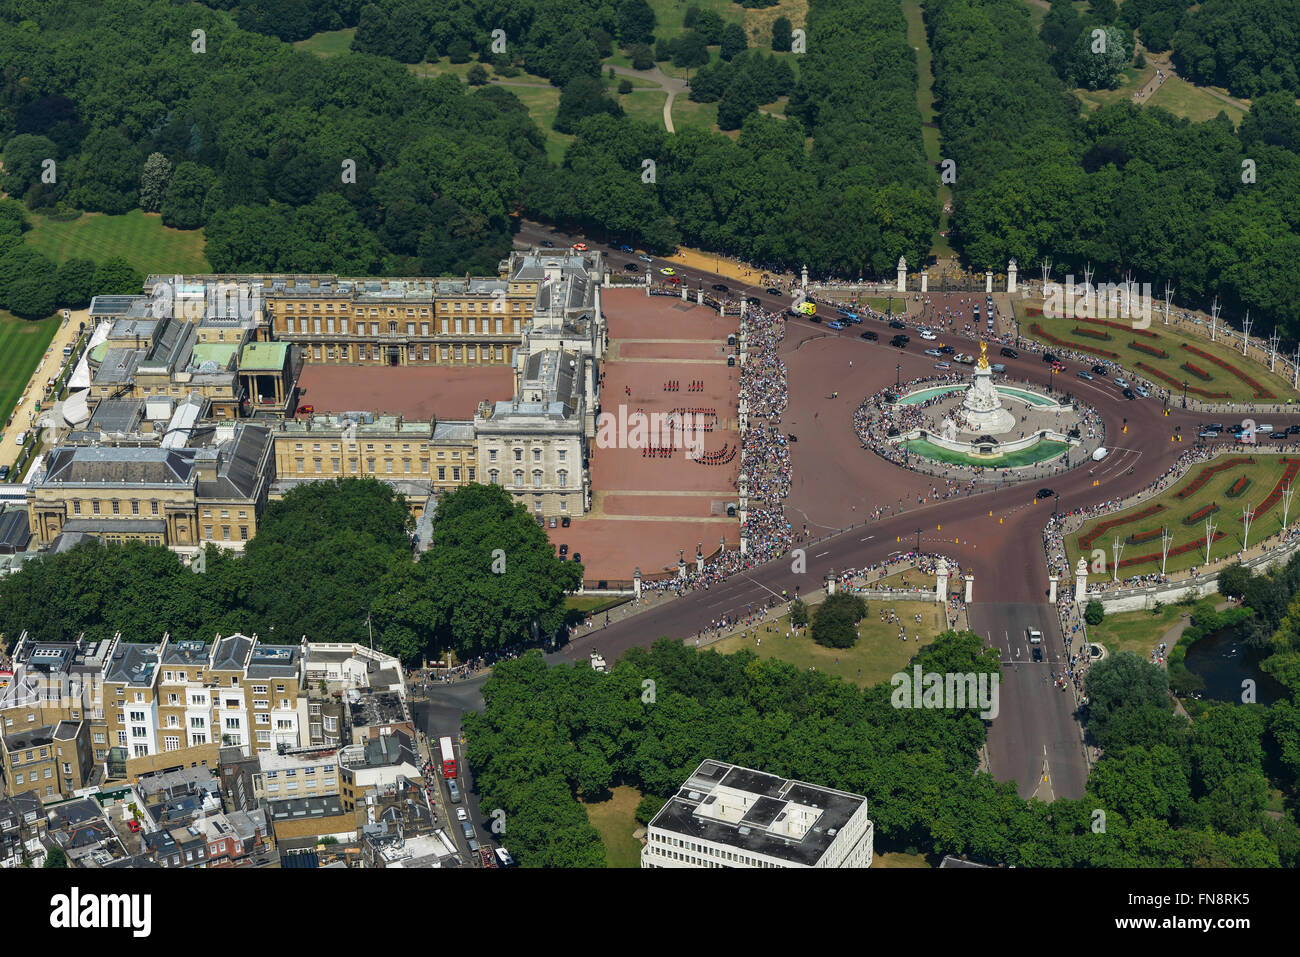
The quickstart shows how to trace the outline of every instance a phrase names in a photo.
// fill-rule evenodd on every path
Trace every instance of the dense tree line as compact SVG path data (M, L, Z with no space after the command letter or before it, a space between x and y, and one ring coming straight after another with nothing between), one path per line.
M41 640L102 639L119 632L126 641L153 643L169 632L173 639L211 640L214 634L257 633L266 641L297 642L302 635L319 642L368 640L372 629L376 647L409 661L453 650L465 658L557 631L564 617L564 593L580 585L582 565L558 560L543 530L501 487L471 485L447 495L439 504L432 548L413 561L411 545L412 521L404 498L376 479L302 484L268 506L257 532L241 557L208 545L202 574L195 573L166 548L135 543L117 546L86 543L61 554L36 557L15 574L0 580L0 632L9 643L24 630ZM501 549L500 572L493 571L494 550Z
M632 785L646 795L637 817L644 822L704 758L718 759L866 795L878 850L965 854L987 863L1024 866L1293 866L1300 861L1300 835L1292 808L1276 822L1262 814L1269 785L1293 794L1300 776L1300 709L1291 704L1210 708L1193 723L1174 716L1162 671L1128 654L1092 670L1093 720L1108 743L1082 800L1023 801L1012 784L976 772L976 753L985 740L985 723L972 711L895 708L887 682L861 691L845 681L745 652L724 656L665 639L648 649L635 649L604 676L584 666L548 668L535 653L497 667L484 689L486 712L466 714L467 754L485 805L505 810L509 847L525 866L601 866L605 855L578 799L600 799L613 785ZM913 659L927 672L997 672L997 662L973 633L946 633ZM1106 812L1099 831L1096 809Z
M1048 47L1036 37L1020 0L935 0L927 6L944 153L956 161L954 240L975 268L1002 267L1011 256L1032 273L1043 257L1054 259L1057 278L1080 274L1090 261L1101 281L1121 279L1128 271L1158 292L1170 281L1181 301L1206 306L1217 293L1228 317L1241 318L1248 308L1257 320L1276 322L1288 337L1300 336L1300 304L1292 294L1294 258L1300 254L1300 209L1292 200L1300 189L1300 158L1295 151L1300 112L1283 94L1260 97L1237 133L1225 117L1197 125L1158 109L1119 103L1081 119L1078 105L1050 65Z
M1300 6L1292 0L1207 0L1188 13L1173 38L1173 59L1181 74L1197 84L1227 87L1236 96L1252 98L1266 93L1281 92L1293 98L1300 97Z

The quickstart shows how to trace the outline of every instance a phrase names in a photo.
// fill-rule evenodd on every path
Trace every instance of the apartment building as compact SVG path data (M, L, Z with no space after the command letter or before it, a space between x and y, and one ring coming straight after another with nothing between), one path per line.
M252 777L255 799L274 800L327 796L340 794L339 748L314 748L313 747L261 752L259 756L260 770L254 772Z
M45 803L68 800L90 783L94 772L93 752L89 741L89 723L84 720L62 720L55 724L23 729L10 734L0 735L0 771L11 794L35 789Z
M641 855L642 868L807 868L870 867L873 855L873 830L865 797L707 759L652 819Z
M341 798L344 811L352 814L359 805L363 806L369 790L397 785L398 779L421 780L422 760L411 737L401 730L372 738L363 744L352 744L340 750L338 754L341 771Z

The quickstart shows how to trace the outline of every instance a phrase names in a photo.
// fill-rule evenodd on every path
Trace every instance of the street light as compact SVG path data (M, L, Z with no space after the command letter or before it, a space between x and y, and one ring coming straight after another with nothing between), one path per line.
M1187 390L1188 384L1185 380L1183 383L1182 408L1185 409L1187 408L1186 392Z
M897 400L897 394L901 389L901 362L896 365L896 402Z
M920 537L922 529L918 527L915 531L916 535L916 544L915 551L919 554Z

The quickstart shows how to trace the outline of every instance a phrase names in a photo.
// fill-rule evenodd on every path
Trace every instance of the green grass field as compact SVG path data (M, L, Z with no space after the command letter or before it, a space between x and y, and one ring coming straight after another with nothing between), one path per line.
M1290 382L1268 371L1267 367L1219 342L1211 343L1209 339L1162 324L1160 303L1153 303L1150 332L1156 333L1157 338L1136 335L1121 329L1099 326L1065 318L1052 318L1027 313L1028 308L1041 308L1042 304L1036 301L1015 299L1013 306L1020 325L1020 336L1047 342L1031 332L1031 326L1036 323L1046 332L1062 340L1090 345L1119 354L1118 362L1127 370L1135 374L1143 374L1134 365L1140 361L1170 376L1180 383L1184 381L1213 393L1228 393L1232 401L1252 402L1253 391L1241 379L1227 371L1179 347L1184 342L1228 362L1262 384L1276 395L1275 399L1262 401L1285 403L1297 395ZM1201 380L1179 367L1188 360L1211 375L1210 381ZM1134 341L1165 351L1169 357L1164 360L1131 347ZM1106 341L1072 333L1075 326L1109 334L1112 338ZM1142 376L1162 388L1173 388L1158 377L1147 374ZM1190 392L1187 397L1211 401L1203 397Z
M745 648L764 658L774 657L805 670L812 668L844 679L862 688L885 681L905 667L920 647L932 642L936 636L947 629L943 608L932 602L897 602L869 599L867 615L859 625L859 641L850 649L834 649L815 644L805 629L803 634L786 638L785 633L789 626L788 615L773 623L773 631L759 633L760 646L753 637L732 636L710 645L710 649L726 654ZM894 610L906 625L908 641L899 641L897 625L880 621L881 611ZM923 620L917 625L914 617L918 612ZM920 643L912 639L919 634Z
M916 52L918 77L916 96L922 123L936 123L937 116L934 106L932 64L932 53L928 45L920 0L905 0L901 6L907 23L907 40ZM932 237L930 254L938 259L953 258L954 252L944 232L948 230L950 217L941 211L940 221ZM937 177L941 161L940 133L936 126L923 126L922 135L926 158L931 163ZM952 202L952 191L949 185L941 184L937 192L941 207Z
M1170 76L1151 96L1146 105L1162 107L1179 116L1197 122L1213 119L1221 112L1226 113L1235 126L1239 126L1246 111L1234 103L1226 102L1209 89L1195 85L1179 77Z
M650 124L663 130L663 108L668 94L660 90L636 90L630 93L618 96L618 100L628 117L639 122Z
M1282 478L1286 468L1282 458L1300 459L1300 456L1283 456L1254 451L1251 446L1242 446L1226 456L1194 465L1178 483L1154 497L1121 512L1108 513L1092 520L1067 537L1065 544L1071 568L1081 555L1093 563L1095 549L1103 550L1107 571L1106 577L1111 577L1112 543L1116 535L1125 543L1129 537L1167 527L1173 536L1171 551L1185 544L1198 543L1196 547L1178 555L1170 554L1166 568L1170 573L1205 564L1204 544L1206 531L1203 518L1188 526L1182 521L1209 504L1217 504L1220 510L1212 515L1217 531L1225 536L1215 540L1210 553L1211 560L1230 558L1243 548L1244 524L1240 521L1244 507L1257 508ZM1118 579L1160 571L1162 546L1158 535L1152 540L1124 545ZM1249 544L1257 544L1281 530L1283 507L1281 501L1251 522ZM1101 524L1158 504L1165 508L1143 519L1108 529L1084 551L1078 540ZM1196 481L1203 468L1221 463L1231 457L1248 457L1253 454L1257 462L1217 472L1196 491L1181 500L1176 494ZM1247 489L1235 498L1226 494L1237 480L1244 477L1251 481ZM1300 513L1300 502L1293 502L1287 519L1293 524ZM1136 564L1130 560L1151 554L1152 560Z
M702 129L717 132L717 103L694 103L684 95L678 95L673 102L672 113L675 131L679 132L691 128Z
M319 33L293 44L295 48L322 56L329 56L347 54L351 53L350 46L356 31L355 27L340 30Z
M912 454L936 461L947 463L976 464L991 468L1014 468L1050 460L1059 457L1070 447L1067 443L1052 441L1041 441L1031 447L1002 455L978 456L952 451L922 439L916 439L903 443Z
M33 226L24 238L30 246L58 263L74 258L87 258L99 263L116 256L124 257L134 268L147 275L151 273L205 273L211 270L204 254L205 240L203 230L185 231L163 226L159 215L135 210L121 215L86 213L72 222L55 222L44 216L28 214Z
M1131 102L1132 95L1146 84L1155 75L1155 66L1149 63L1146 67L1140 68L1130 65L1123 70L1120 77L1120 84L1115 90L1089 90L1085 88L1075 88L1072 92L1078 97L1085 107L1085 112L1092 112L1104 106L1125 102Z
M583 802L590 822L599 832L606 851L606 865L611 868L639 868L642 843L632 835L640 826L635 817L635 811L643 796L637 789L628 786L618 786L611 789L611 796L605 800L596 802Z
M1182 617L1188 613L1188 609L1175 604L1162 605L1154 614L1148 610L1107 614L1100 625L1088 626L1088 635L1091 642L1102 645L1112 654L1131 650L1145 660L1165 633L1177 624Z
M28 385L33 372L58 330L61 320L57 315L46 319L33 321L20 319L5 311L0 310L0 425L6 424L18 400ZM5 428L5 441L11 441L9 428Z

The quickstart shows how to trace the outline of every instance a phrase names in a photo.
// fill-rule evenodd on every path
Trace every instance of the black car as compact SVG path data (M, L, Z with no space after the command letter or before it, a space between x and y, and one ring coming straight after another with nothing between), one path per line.
M778 296L782 294L780 289L774 287L770 287L766 289L767 293L771 295L776 295Z
M891 320L888 324L890 328L898 329L902 329L907 328L903 322L896 320Z
M566 542L559 545L559 555L567 555L569 548Z
M1042 359L1044 363L1050 364L1059 361L1057 357L1050 353L1044 353Z
M716 291L726 292L730 289L727 285L719 283L714 283L711 288Z
M10 465L0 465L0 481L7 481L10 471Z
M1015 359L1019 357L1017 351L1008 347L1003 347L1000 351L1000 355L1003 357Z
M891 340L890 345L902 349L907 347L907 340L903 339L900 337L896 337Z
M1220 433L1224 431L1224 426L1220 423L1211 423L1205 427L1207 431L1210 431Z
M794 433L787 434L788 441L793 442L798 442L797 437Z
M1288 434L1300 434L1300 425L1291 425L1286 430Z
M821 317L814 313L815 314L803 314L806 319L810 322L820 324L822 321Z
M574 562L579 563L581 562L581 552L575 552L572 559Z
M1043 499L1052 497L1056 494L1053 489L1044 487L1045 488L1040 488L1036 494L1036 498Z
M1106 375L1107 371L1106 367L1100 364L1096 364L1090 369L1094 374L1101 375Z
M879 337L877 333L868 329L867 331L860 333L860 338L869 341L877 341Z
M1283 431L1271 433L1270 438L1276 441L1284 441L1289 438L1288 432Z
M623 267L625 271L635 272L639 271L639 266L635 263L629 262Z
M550 240L545 240L545 239L541 241L541 246L546 247L554 247L554 242Z
M948 345L944 345L938 348L941 354L948 355L953 355L955 351L954 347Z
M1032 650L1032 660L1035 662L1041 662L1043 659L1043 655L1041 647L1035 646Z
M1136 396L1132 389L1126 387L1121 394L1128 400L1134 400Z
M570 528L571 520L569 516L563 516L561 519L561 524L563 528Z

